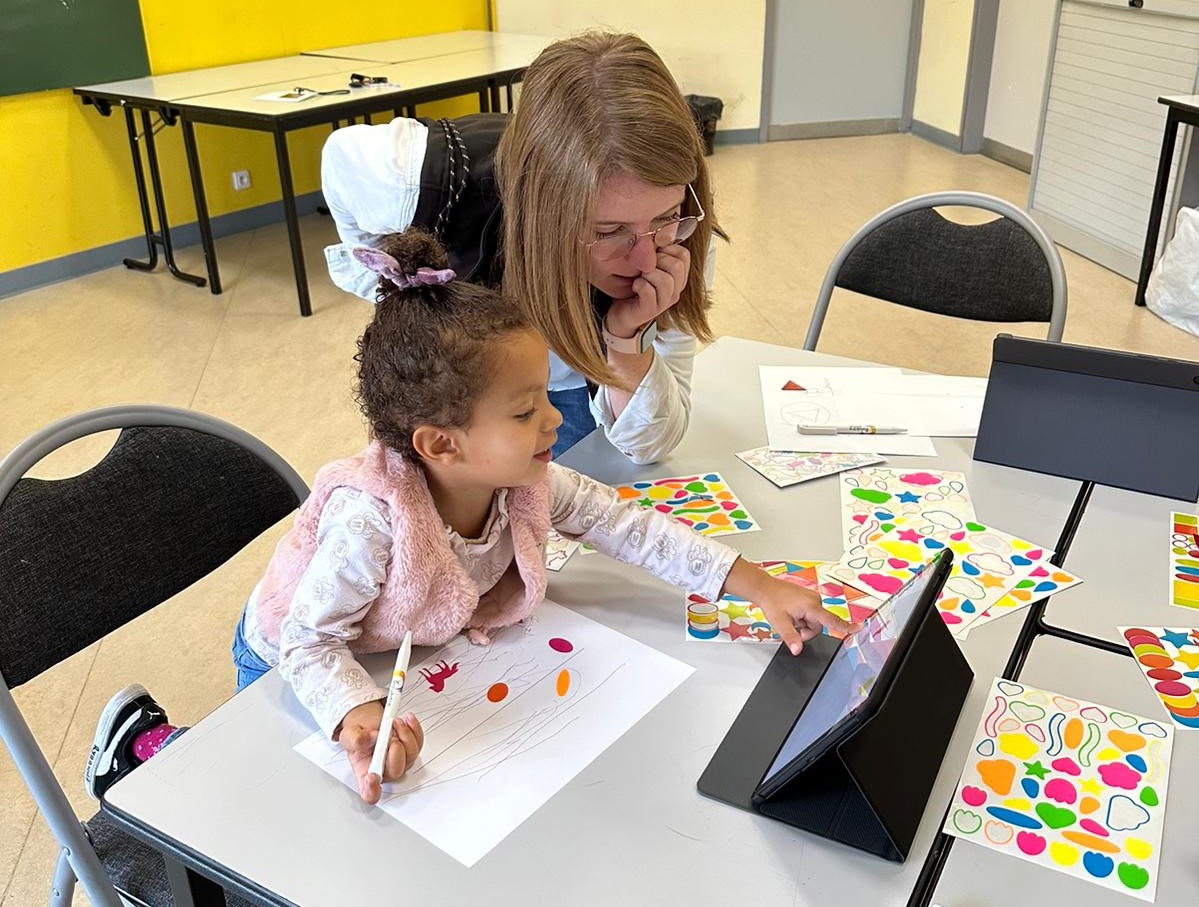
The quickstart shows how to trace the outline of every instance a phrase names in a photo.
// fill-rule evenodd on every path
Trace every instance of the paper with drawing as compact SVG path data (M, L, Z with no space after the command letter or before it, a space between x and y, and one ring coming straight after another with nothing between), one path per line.
M540 604L529 621L494 633L491 647L473 646L461 635L412 667L401 708L416 713L426 731L425 745L417 762L401 780L385 786L380 808L468 867L476 863L692 673L693 668L548 600ZM358 789L343 752L317 732L294 748L349 788Z

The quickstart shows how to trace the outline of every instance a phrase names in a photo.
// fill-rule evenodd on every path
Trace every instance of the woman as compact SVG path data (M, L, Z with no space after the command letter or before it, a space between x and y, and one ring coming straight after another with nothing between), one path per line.
M666 66L646 43L633 35L587 34L551 44L527 70L518 107L510 119L485 114L453 121L397 120L382 126L356 126L336 131L326 144L322 165L322 187L344 243L326 250L332 276L339 286L373 300L375 278L356 264L349 250L414 223L431 230L447 245L453 267L472 279L500 283L544 337L551 350L551 400L565 418L554 453L558 455L599 424L613 445L637 464L651 463L670 453L686 431L690 406L690 382L696 343L711 341L704 269L715 224L703 146L687 106Z

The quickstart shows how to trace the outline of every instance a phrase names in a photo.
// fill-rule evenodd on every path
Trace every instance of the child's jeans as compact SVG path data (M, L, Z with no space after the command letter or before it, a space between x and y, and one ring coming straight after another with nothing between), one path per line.
M231 648L233 660L237 674L237 688L239 692L271 670L271 666L264 662L249 645L246 640L244 634L245 610L237 626Z

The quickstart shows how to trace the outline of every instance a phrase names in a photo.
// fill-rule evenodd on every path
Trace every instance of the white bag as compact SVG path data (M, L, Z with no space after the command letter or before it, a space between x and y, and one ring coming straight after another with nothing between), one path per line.
M1178 212L1175 234L1166 247L1150 275L1145 294L1147 307L1169 324L1199 337L1199 210L1183 206Z

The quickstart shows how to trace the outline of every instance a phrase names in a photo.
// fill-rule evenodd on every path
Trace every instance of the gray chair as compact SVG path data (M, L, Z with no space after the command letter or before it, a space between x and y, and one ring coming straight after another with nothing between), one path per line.
M941 192L914 197L886 209L862 226L840 249L826 272L809 326L803 349L815 350L834 288L838 287L908 307L961 318L992 322L1048 322L1047 340L1060 342L1066 317L1067 287L1062 260L1052 240L1025 212L1000 198L973 192ZM979 225L954 224L933 209L937 206L966 206L997 213L1000 217Z
M309 492L302 478L270 447L237 427L202 413L159 406L117 406L73 415L34 433L0 461L0 716L0 735L61 848L49 904L70 905L77 878L96 907L175 905L166 865L157 851L125 834L102 812L81 824L13 699L10 691L203 578L298 506ZM121 431L110 451L93 467L76 476L55 480L32 479L25 473L50 452L76 439L115 428ZM227 894L227 904L246 905L246 900Z

